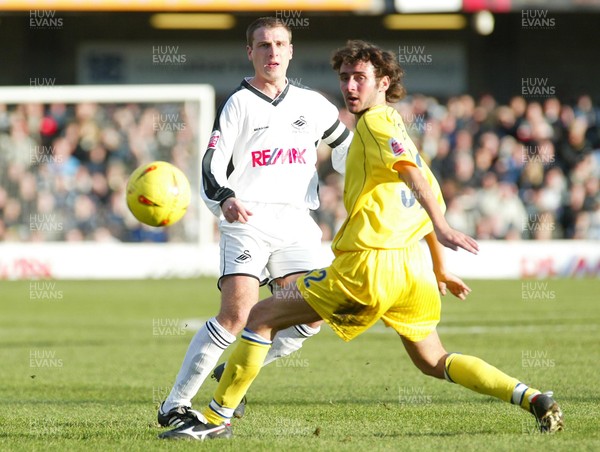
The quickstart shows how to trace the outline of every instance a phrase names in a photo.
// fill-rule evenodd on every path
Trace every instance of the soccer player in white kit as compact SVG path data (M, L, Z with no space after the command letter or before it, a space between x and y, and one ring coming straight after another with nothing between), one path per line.
M294 282L300 275L323 265L321 247L321 231L308 212L318 207L317 145L322 141L332 148L333 167L343 173L345 156L353 134L339 121L337 108L318 92L289 84L286 74L293 52L290 28L278 18L259 18L247 28L247 54L254 67L255 76L244 79L241 84L225 101L218 110L208 148L202 162L203 185L202 196L207 205L219 218L221 262L221 276L218 283L221 293L221 307L219 313L200 328L191 341L172 390L159 409L158 420L160 425L177 427L196 417L198 413L191 408L191 401L228 346L232 344L245 325L251 308L259 301L259 286L269 282L274 293ZM305 339L317 333L320 327L319 323L294 326L277 333L265 364L299 349Z

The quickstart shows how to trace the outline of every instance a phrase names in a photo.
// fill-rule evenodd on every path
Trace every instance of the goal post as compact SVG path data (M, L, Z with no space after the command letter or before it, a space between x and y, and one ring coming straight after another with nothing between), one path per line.
M0 196L10 208L0 220L0 279L57 278L85 279L90 278L188 277L218 272L218 259L214 258L216 243L215 218L200 198L201 160L211 133L215 112L215 91L209 84L176 84L56 86L39 82L32 86L0 87ZM137 166L155 160L169 161L182 169L191 182L192 201L184 219L169 228L150 228L136 221L126 207L124 194L127 177Z

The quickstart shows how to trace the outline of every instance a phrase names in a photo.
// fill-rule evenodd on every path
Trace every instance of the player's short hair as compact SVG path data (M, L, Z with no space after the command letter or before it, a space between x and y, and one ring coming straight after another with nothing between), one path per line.
M290 44L292 40L292 33L291 29L284 21L279 18L275 17L260 17L253 22L248 26L246 31L247 45L252 47L253 43L254 36L253 35L256 30L260 28L266 28L268 29L281 27L288 31Z
M375 74L378 79L387 75L390 79L390 85L386 92L386 101L392 103L396 102L401 99L406 95L406 91L401 82L404 72L393 52L384 50L373 44L360 40L348 40L345 47L336 50L332 57L331 63L334 70L338 73L342 64L354 64L361 61L366 62L371 62L375 70Z

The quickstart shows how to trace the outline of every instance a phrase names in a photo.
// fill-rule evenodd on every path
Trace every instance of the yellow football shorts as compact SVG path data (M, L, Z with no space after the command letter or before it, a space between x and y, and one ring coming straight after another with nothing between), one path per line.
M308 303L330 326L342 339L349 341L365 331L380 319L410 341L416 342L424 339L434 330L440 319L441 302L436 280L431 265L419 243L403 249L345 252L337 255L329 267L315 270L298 279L297 284L300 291Z

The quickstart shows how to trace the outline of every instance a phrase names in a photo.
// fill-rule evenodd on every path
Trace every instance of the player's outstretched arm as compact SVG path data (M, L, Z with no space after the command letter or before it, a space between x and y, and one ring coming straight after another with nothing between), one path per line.
M411 190L416 198L423 207L431 219L437 238L441 244L456 251L459 247L476 255L479 248L477 242L472 238L465 234L451 228L446 221L443 213L429 184L419 169L415 166L400 161L395 164L394 168Z
M447 290L459 299L464 300L471 290L460 278L451 273L446 270L444 256L444 248L437 239L435 232L431 232L424 237L429 248L433 264L433 268L440 292L445 296L447 292Z

